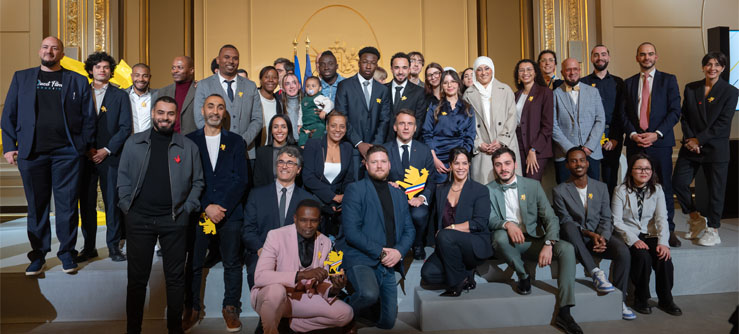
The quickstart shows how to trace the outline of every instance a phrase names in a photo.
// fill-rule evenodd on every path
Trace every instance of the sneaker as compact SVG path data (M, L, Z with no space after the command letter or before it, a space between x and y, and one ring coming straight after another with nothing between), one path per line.
M688 222L689 226L689 230L686 235L686 239L697 239L701 237L705 230L707 226L707 221L705 217L699 215L699 217L695 219L689 219Z
M224 307L222 311L223 317L226 323L228 333L229 332L237 332L241 331L242 324L239 319L239 315L240 311L239 309L233 306L229 305L229 306Z
M702 246L714 246L720 244L721 242L718 231L716 228L707 227L704 233L700 238L697 243Z
M69 274L73 274L77 272L79 267L77 263L72 260L68 261L63 261L62 266L63 272Z
M187 333L194 327L199 323L199 311L191 308L186 308L183 313L182 326L184 332Z
M26 269L25 274L27 276L35 276L40 274L44 271L45 263L45 259L37 259L33 261L32 261Z
M604 271L598 268L596 268L592 274L593 284L597 291L601 293L609 293L614 291L615 289L614 287L607 279Z
M622 319L625 320L632 320L636 319L636 314L624 303L622 303Z

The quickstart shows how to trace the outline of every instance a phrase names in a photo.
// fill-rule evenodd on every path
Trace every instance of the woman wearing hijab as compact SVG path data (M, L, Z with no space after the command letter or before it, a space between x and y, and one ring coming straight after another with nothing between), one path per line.
M517 113L516 104L513 92L510 87L494 78L494 65L491 59L483 56L476 59L473 66L475 75L473 85L464 92L464 100L471 105L475 111L476 127L477 134L475 138L471 170L471 176L474 181L482 184L486 184L494 180L493 166L491 156L494 151L503 146L510 148L516 155L516 161L521 161L516 134L517 122ZM516 174L522 175L520 162L516 167Z

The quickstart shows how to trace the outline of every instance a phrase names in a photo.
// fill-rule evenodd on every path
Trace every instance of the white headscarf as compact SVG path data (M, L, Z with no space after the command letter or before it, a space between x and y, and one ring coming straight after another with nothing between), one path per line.
M479 56L475 61L473 65L473 71L476 73L473 77L473 84L477 89L483 97L483 101L487 101L490 99L492 92L492 86L491 84L495 74L495 69L494 64L491 58L484 56ZM486 65L492 69L491 81L487 87L483 86L477 79L476 70L482 65Z

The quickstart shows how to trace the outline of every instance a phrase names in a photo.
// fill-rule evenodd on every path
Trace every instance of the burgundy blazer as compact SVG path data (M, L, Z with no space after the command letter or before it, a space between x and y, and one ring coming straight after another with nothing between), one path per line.
M551 89L534 84L525 102L522 112L521 118L517 132L517 136L519 144L519 149L525 154L533 147L536 151L538 158L549 158L553 157L552 144L553 118L553 94ZM518 90L514 95L517 102L523 90Z

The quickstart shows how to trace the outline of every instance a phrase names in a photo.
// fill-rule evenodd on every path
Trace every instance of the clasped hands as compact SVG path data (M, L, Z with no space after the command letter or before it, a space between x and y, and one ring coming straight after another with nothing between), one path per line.
M688 150L697 154L700 154L700 145L697 139L698 138L689 138L684 140L684 145Z
M502 147L502 144L498 141L497 140L490 143L481 143L478 148L481 152L491 155L495 151L501 147Z
M90 148L86 154L87 158L92 161L96 164L100 164L103 160L107 158L109 155L108 151L104 148L98 149Z
M638 146L643 147L650 147L659 137L657 133L655 132L644 132L646 133L634 134L630 136L631 140L637 143Z

